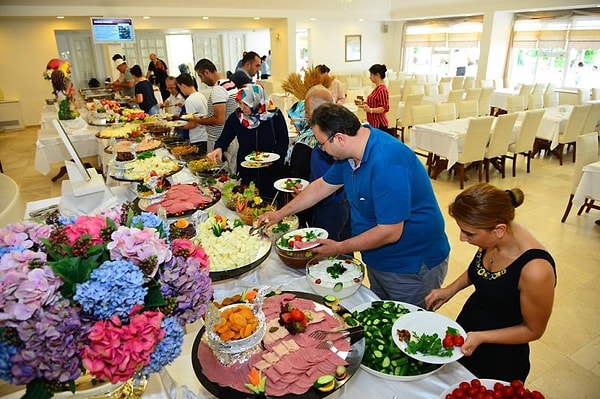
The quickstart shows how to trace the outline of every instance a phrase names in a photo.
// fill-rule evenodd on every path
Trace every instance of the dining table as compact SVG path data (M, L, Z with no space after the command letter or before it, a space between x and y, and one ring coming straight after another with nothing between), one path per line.
M57 111L46 106L41 114L40 125L38 132L34 162L34 168L45 176L50 172L52 164L71 159L71 155L69 153L52 122L57 116ZM87 157L100 156L102 149L102 143L96 138L96 134L104 127L90 125L85 119L85 115L81 115L73 120L62 120L61 122L68 136L80 157L84 158Z
M500 88L493 91L490 100L490 107L493 108L503 110L507 110L508 106L508 97L515 96L519 95L519 89L510 87L512 88Z
M560 133L564 132L569 117L573 109L573 105L561 105L546 108L541 120L536 134L536 138L550 142L550 150L554 150L558 146ZM516 123L518 127L522 121L524 113L520 113Z
M364 397L437 399L448 388L462 381L468 381L476 377L459 363L454 361L444 365L435 372L419 379L409 380L400 380L396 378L382 378L361 366L349 380L328 397L352 398ZM141 399L192 399L215 398L196 376L192 364L194 340L202 333L203 324L200 320L195 323L187 326L181 355L161 372L152 374L148 378L147 385ZM296 291L314 294L306 278L304 268L299 269L287 266L279 258L273 247L264 262L246 273L233 278L213 282L214 298L218 300L240 293L245 289L265 286L284 291ZM350 311L362 305L380 299L365 285L361 285L355 293L348 297L340 299L340 304ZM24 217L28 218L30 213L38 209L60 203L60 196L27 203ZM230 217L236 217L234 212L227 208L221 200L206 211ZM131 192L126 183L112 188L118 198L131 198ZM189 181L192 176L186 168L172 176L178 181ZM5 399L18 399L23 391L5 396Z
M587 197L596 201L600 201L600 161L598 161L593 163L583 166L582 171L583 172L573 198L573 207L577 209L583 205Z
M433 104L433 105L441 103L446 102L448 97L448 93L442 94L426 96L423 96L421 104ZM397 113L397 119L401 119L403 115L405 107L405 102L401 100L398 104ZM394 106L391 103L390 106Z

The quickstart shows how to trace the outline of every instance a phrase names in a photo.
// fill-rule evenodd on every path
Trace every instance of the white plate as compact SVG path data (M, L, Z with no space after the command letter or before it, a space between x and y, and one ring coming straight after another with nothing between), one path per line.
M180 115L180 119L186 120L190 120L193 119L194 114L182 114L184 115Z
M182 120L174 120L176 121L171 121L167 122L167 125L171 127L180 127L184 126L189 122Z
M255 159L256 156L252 154L247 155L245 158L246 161L260 163L270 163L275 161L279 159L280 155L276 153L262 152L260 152L258 158L259 159Z
M251 161L243 161L239 164L243 167L253 169L261 168L269 166L267 164Z
M435 373L445 366L443 365L436 369L423 374L407 376L397 376L380 372L369 367L361 363L360 367L368 373L380 378L392 381L410 381L419 380L424 378ZM385 300L384 302L393 302L397 304L401 305L407 309L411 312L423 311L423 309L415 305L398 301ZM364 311L372 306L372 302L366 302L350 310L351 313ZM407 315L401 316L403 317Z
M287 233L282 236L282 238L291 238L297 235L305 236L308 232L312 231L315 235L319 236L316 238L324 239L328 238L328 232L324 229L313 227L304 228L292 231ZM280 246L278 242L277 244L278 247L286 251L301 251L309 249L316 247L321 244L315 241L313 244L308 246L304 248L299 249L284 247Z
M488 389L494 390L494 384L498 382L502 383L504 385L510 385L510 383L504 381L491 379L479 379L479 382L480 380L482 386L484 386ZM439 399L445 399L446 395L452 393L453 389L459 388L460 382L445 390L441 395L440 393ZM466 381L470 384L470 380Z
M466 339L466 333L462 327L455 321L441 314L427 311L419 312L410 313L398 319L394 324L392 328L392 337L398 348L408 356L421 361L434 364L446 364L460 359L463 355L459 347L454 347L452 356L447 357L428 355L418 352L414 354L406 352L407 342L399 340L396 331L404 329L410 331L411 336L415 333L419 335L424 333L429 335L437 333L442 341L446 334L447 327L451 327L457 329L462 336Z
M278 180L274 183L274 187L278 190L291 193L294 192L293 190L286 188L286 181L289 179L293 181L299 181L297 182L303 186L299 189L302 190L308 186L309 182L303 179L295 178L283 178Z

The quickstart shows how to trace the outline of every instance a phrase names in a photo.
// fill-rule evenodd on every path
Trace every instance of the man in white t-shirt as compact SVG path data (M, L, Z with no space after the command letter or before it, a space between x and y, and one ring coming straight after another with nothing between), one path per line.
M204 95L196 90L194 86L194 80L192 76L188 74L181 74L176 79L178 85L180 90L186 99L184 104L187 114L196 114L200 116L205 116L208 112L207 98ZM200 154L207 154L207 144L208 136L205 126L199 124L192 119L189 119L187 124L181 127L182 129L189 130L189 137L190 143L198 146Z
M226 120L229 115L236 110L238 106L235 98L239 90L231 80L225 78L220 74L212 61L204 58L198 61L195 66L196 73L203 83L212 88L210 96L208 100L208 114L204 117L194 117L194 122L206 126L208 137L207 147L209 152L214 149L214 144L221 134ZM224 155L230 166L230 172L235 173L237 149L237 140L233 141Z

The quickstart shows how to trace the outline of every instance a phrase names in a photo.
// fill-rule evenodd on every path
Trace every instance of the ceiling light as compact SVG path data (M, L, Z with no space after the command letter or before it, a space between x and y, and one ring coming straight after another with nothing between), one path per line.
M260 20L260 17L255 17L252 19L256 20Z
M145 20L147 20L151 18L150 16L143 16L142 18Z
M63 19L66 17L62 16L58 16L55 18L59 19Z
M311 19L310 17L310 21L316 21L316 18L312 17Z
M207 16L203 16L202 18L203 20L207 20L210 18Z
M365 19L361 18L357 20L360 22L364 22L364 20Z

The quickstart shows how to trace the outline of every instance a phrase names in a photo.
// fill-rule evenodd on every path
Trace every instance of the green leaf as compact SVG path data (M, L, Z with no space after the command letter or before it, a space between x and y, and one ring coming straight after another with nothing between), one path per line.
M53 393L48 390L47 380L45 379L38 378L27 384L25 395L20 399L49 399L53 397Z
M163 295L160 291L160 286L155 280L151 280L147 285L148 291L144 301L145 303L145 308L154 308L164 306L166 306L166 302Z
M76 285L87 281L92 271L100 265L94 258L94 257L84 260L78 257L67 257L56 261L48 262L56 275L61 277L64 282L63 286L61 288L61 292L63 296L69 299L72 299L75 293Z

